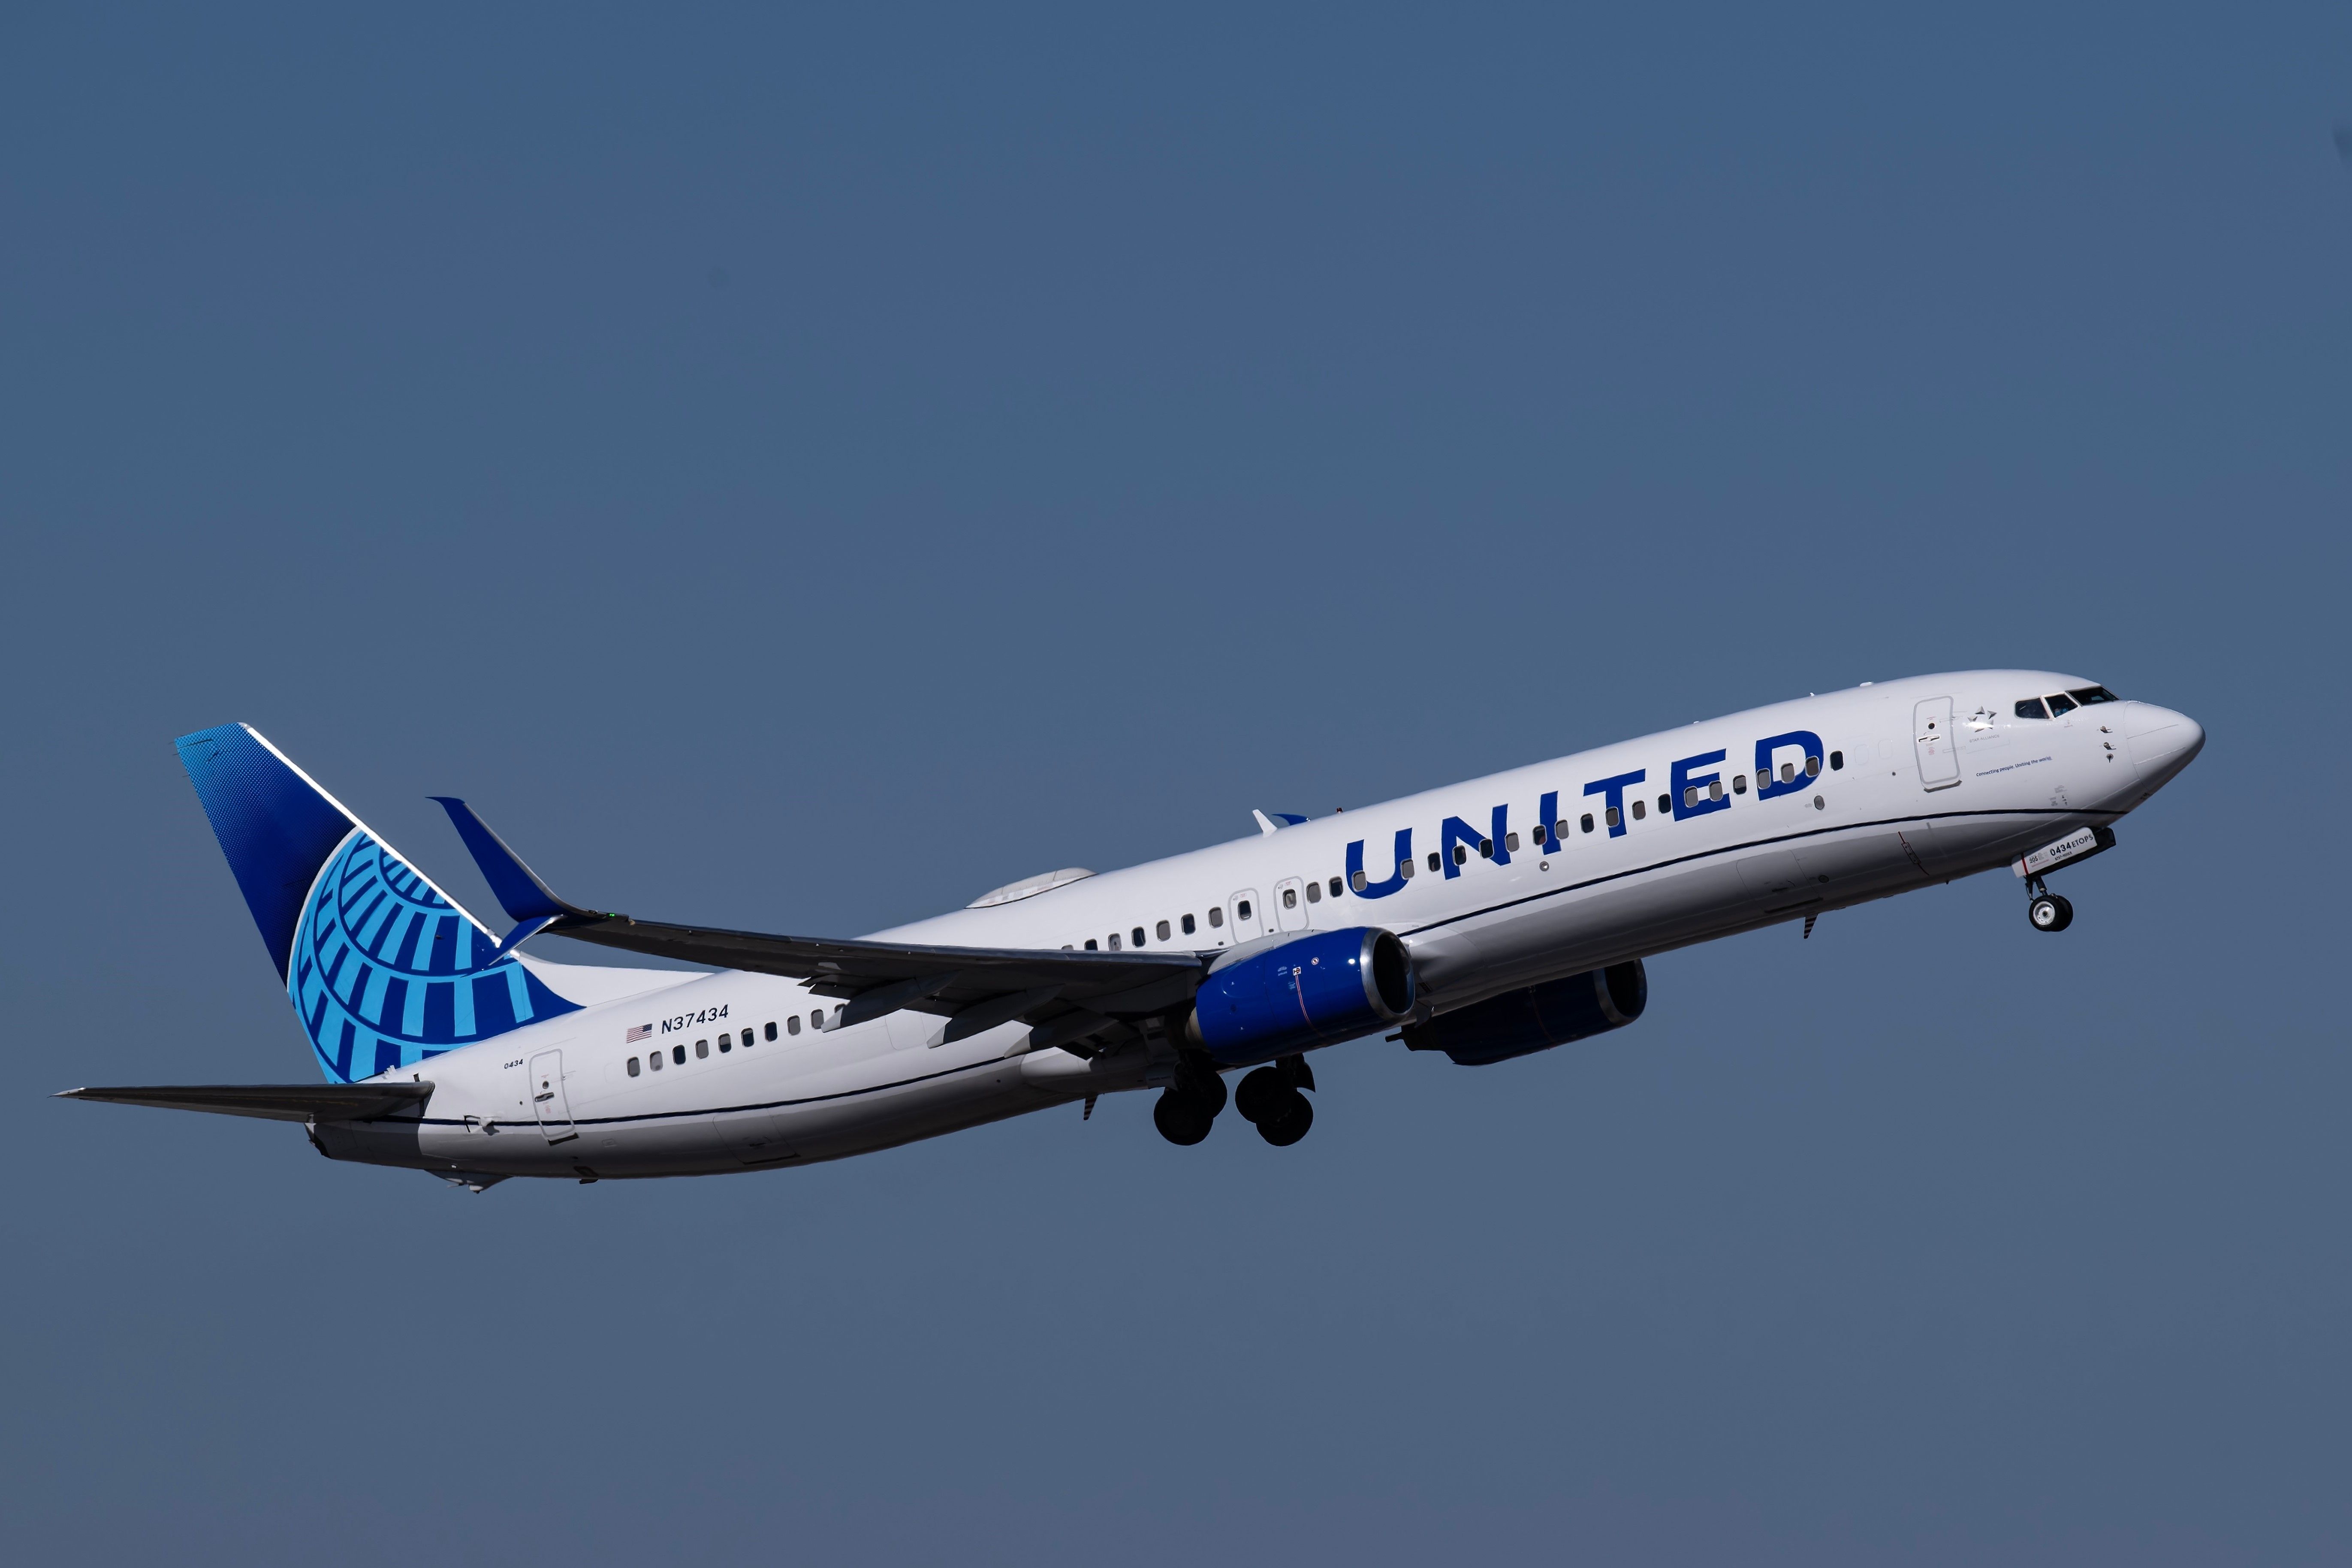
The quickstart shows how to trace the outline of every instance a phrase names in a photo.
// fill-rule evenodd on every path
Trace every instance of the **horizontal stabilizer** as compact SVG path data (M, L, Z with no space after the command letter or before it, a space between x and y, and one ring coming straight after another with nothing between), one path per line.
M333 1084L91 1087L61 1091L59 1098L194 1110L296 1121L373 1120L403 1110L421 1107L434 1090L430 1081Z

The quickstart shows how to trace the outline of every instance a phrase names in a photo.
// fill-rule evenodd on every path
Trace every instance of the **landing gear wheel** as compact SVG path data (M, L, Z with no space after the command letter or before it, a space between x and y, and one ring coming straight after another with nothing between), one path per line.
M1195 1097L1171 1089L1163 1092L1153 1107L1154 1125L1168 1142L1181 1146L1196 1145L1207 1137L1213 1125L1215 1112Z
M1297 1094L1290 1081L1289 1075L1279 1068L1268 1066L1257 1068L1244 1077L1234 1092L1234 1107L1238 1114L1254 1124L1261 1124L1277 1117L1289 1109L1287 1101Z
M1287 1089L1288 1104L1281 1107L1276 1114L1258 1120L1257 1130L1265 1142L1276 1147L1289 1147L1303 1139L1311 1127L1314 1118L1313 1104L1296 1089Z
M2062 896L2045 893L2033 897L2029 905L2029 921L2037 931L2047 932L2062 931L2069 926L2074 917L2071 902Z

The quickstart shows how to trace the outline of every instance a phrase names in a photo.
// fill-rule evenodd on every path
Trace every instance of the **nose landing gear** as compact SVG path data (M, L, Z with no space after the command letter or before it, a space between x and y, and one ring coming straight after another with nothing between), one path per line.
M1276 1147L1287 1147L1300 1141L1311 1127L1314 1117L1313 1106L1300 1090L1315 1088L1311 1071L1301 1056L1289 1056L1254 1071L1244 1078L1234 1095L1236 1111L1255 1125L1262 1138Z
M2063 931L2070 925L2074 917L2073 905L2063 896L2050 893L2040 878L2036 878L2029 884L2031 895L2028 910L2030 922L2036 931L2047 932Z

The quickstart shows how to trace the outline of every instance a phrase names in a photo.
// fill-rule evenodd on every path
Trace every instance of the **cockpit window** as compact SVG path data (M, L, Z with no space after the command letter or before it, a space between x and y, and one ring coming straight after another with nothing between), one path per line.
M2073 710L2077 707L2077 703L2063 694L2053 694L2047 700L2053 718Z
M2021 719L2044 720L2050 716L2040 697L2017 701L2014 706L2015 716Z
M2116 695L2102 686L2094 686L2089 688L2074 689L2066 694L2076 702L2084 706L2118 700Z

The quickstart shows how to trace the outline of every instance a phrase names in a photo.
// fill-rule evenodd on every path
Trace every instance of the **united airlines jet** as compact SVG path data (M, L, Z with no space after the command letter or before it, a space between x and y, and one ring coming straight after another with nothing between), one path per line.
M229 725L182 737L177 749L325 1077L325 1083L81 1088L68 1097L297 1121L327 1158L424 1170L478 1191L513 1175L594 1180L769 1170L868 1152L1115 1091L1156 1090L1157 1130L1178 1145L1206 1138L1240 1069L1232 1106L1270 1144L1296 1144L1312 1124L1313 1052L1373 1035L1483 1068L1629 1026L1644 1011L1648 954L1823 913L2007 865L2022 882L2033 930L2063 932L2074 910L2045 879L2114 846L2114 825L2185 768L2205 743L2195 721L2070 675L1991 669L1899 680L1767 707L1323 818L1257 813L1255 834L1115 873L1066 868L1005 885L954 912L856 940L769 934L642 920L559 898L461 799L440 799L507 917L495 926L467 911L249 726ZM557 964L521 949L542 932L688 963L698 972Z

